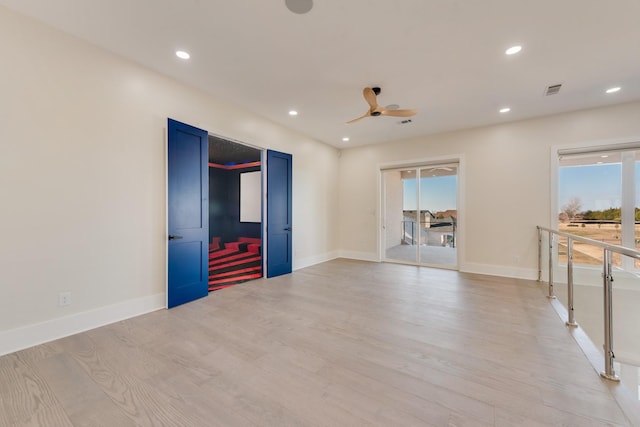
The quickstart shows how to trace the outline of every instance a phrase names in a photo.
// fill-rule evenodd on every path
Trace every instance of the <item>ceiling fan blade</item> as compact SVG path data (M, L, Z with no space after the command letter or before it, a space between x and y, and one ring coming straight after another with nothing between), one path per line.
M397 110L385 110L381 111L381 115L387 116L404 117L409 117L413 116L417 114L417 110L407 109L399 109Z
M371 115L370 112L368 112L362 116L355 119L351 120L347 122L346 123L346 124L350 124L360 120L364 118L369 117Z
M372 88L366 87L363 90L363 95L365 99L369 105L372 111L378 108L377 99L377 97L375 93Z

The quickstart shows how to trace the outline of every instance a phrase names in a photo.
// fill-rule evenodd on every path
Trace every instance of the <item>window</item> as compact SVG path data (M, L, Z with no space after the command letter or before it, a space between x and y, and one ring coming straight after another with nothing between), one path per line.
M640 199L640 150L593 150L581 153L560 153L558 175L558 230L611 244L640 249L640 233L636 222L640 217L638 206ZM576 241L574 245L574 264L602 265L602 249ZM618 254L613 254L613 265L628 269L640 268L640 264L636 265L629 259L624 259ZM560 238L558 252L560 262L566 262L566 238Z

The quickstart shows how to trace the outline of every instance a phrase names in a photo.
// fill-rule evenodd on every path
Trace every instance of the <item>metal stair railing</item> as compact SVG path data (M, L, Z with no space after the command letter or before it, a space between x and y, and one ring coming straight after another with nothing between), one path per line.
M615 356L613 350L613 325L612 284L613 280L612 271L612 254L616 253L640 260L640 252L629 248L608 244L595 240L543 227L537 225L538 235L538 281L542 282L542 261L543 257L542 238L544 232L548 233L549 274L548 279L548 298L555 298L553 286L554 282L553 271L553 254L554 244L559 236L567 238L567 304L568 318L566 324L570 326L577 326L574 315L573 262L573 242L576 241L603 248L603 273L602 271L604 298L604 346L605 366L604 370L600 375L604 378L614 381L621 380L615 373L613 363Z

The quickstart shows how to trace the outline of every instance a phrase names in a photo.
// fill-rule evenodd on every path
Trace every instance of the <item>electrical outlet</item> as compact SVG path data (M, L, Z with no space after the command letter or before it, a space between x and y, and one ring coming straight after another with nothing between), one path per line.
M71 304L71 292L63 292L59 293L59 306L67 306Z

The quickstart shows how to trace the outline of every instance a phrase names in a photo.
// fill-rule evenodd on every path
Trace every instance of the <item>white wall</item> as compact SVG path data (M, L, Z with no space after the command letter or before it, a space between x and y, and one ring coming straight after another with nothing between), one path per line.
M459 155L464 157L460 172L460 186L464 188L461 203L464 209L460 221L460 270L465 271L528 278L537 278L537 262L536 225L550 226L550 154L552 146L598 141L604 142L640 136L640 104L639 102L475 129L343 150L340 160L341 182L340 191L341 237L340 246L342 255L364 259L379 259L377 243L379 204L378 185L379 165L416 159L438 158Z
M0 204L0 353L92 326L157 308L164 303L165 277L165 132L167 116L236 140L293 154L294 268L335 257L337 253L337 200L338 150L288 130L77 39L0 7ZM58 308L58 293L72 291L72 305Z

